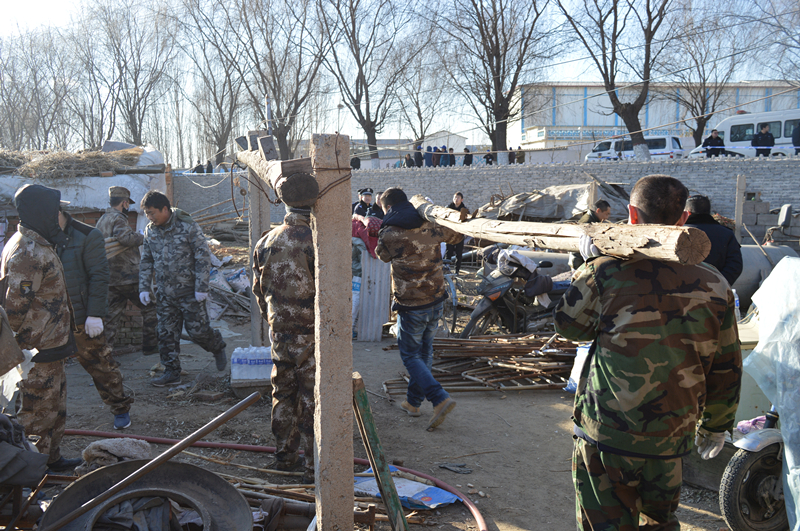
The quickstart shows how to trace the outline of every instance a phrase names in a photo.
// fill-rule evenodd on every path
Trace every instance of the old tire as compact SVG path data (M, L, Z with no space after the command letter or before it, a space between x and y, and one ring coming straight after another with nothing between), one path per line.
M460 335L460 338L468 338L475 335L481 335L485 334L486 330L494 324L497 324L500 320L500 315L497 309L493 305L478 315L473 315Z
M783 501L776 499L769 494L776 481L782 482L782 465L779 456L781 445L773 444L757 452L751 452L741 449L736 452L726 468L721 481L719 495L720 509L723 517L731 531L783 531L789 529L788 519Z

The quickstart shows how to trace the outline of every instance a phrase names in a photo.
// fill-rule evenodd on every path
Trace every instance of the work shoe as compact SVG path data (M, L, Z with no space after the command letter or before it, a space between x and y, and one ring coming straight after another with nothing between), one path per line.
M227 358L226 353L224 349L219 352L214 354L214 358L216 363L216 367L219 372L224 371L227 365Z
M131 425L131 421L130 417L129 412L126 412L121 414L115 415L114 424L114 429L119 430L127 428Z
M427 427L427 431L431 431L440 425L444 420L447 414L448 414L456 407L456 403L453 399L448 397L448 398L436 406L434 408L434 413L431 419L429 426Z
M413 406L409 403L407 401L403 401L400 407L407 412L409 416L414 417L420 417L421 415L420 408Z
M174 370L166 369L163 375L150 381L150 384L156 387L163 387L174 384L176 385L181 383L181 376L179 370Z
M280 471L291 472L296 471L304 465L303 459L299 458L293 461L283 461L285 460L276 461L274 468Z
M56 461L52 463L47 466L47 473L54 473L69 471L71 471L84 462L82 458L67 459L62 456Z

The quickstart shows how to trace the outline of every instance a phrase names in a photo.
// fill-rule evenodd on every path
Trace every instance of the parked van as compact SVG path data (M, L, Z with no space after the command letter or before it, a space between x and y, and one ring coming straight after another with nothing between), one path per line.
M794 128L800 126L800 108L791 110L756 113L742 113L723 119L716 127L718 134L724 141L725 154L730 156L755 157L757 149L751 146L751 141L754 135L760 131L763 125L768 125L776 143L771 152L771 156L779 156L794 155L794 148L792 144L792 135ZM706 149L699 145L689 153L689 157L705 157Z
M632 159L634 156L632 141L628 138L624 139L609 140L600 142L594 146L591 152L586 155L585 162L595 162L605 160L619 160ZM645 141L653 159L672 159L681 158L685 155L679 138L675 136L646 136Z

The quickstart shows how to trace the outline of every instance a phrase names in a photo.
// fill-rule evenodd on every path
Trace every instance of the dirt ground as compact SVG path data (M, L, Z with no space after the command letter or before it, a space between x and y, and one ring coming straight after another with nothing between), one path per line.
M432 407L426 402L421 418L410 418L397 405L370 393L370 402L387 459L404 461L402 465L436 477L466 493L472 489L483 492L486 496L470 495L485 518L490 530L502 531L537 530L575 530L574 499L570 469L572 443L570 418L572 395L559 391L534 391L503 394L495 392L456 394L457 408L436 431L429 433L425 429ZM184 393L149 386L150 370L158 361L157 356L144 356L139 352L118 356L129 392L136 393L129 433L172 438L183 438L231 406L237 400L229 389L227 373L216 373L211 355L191 343L182 347L183 383L191 382L203 371L211 376L205 387L227 391L223 399L213 404L186 398ZM90 379L78 363L68 366L68 407L67 428L106 431L113 431L113 416L101 401ZM361 373L369 390L382 395L382 382L396 377L404 370L398 352L381 350L394 341L386 339L381 343L353 343L354 370ZM264 399L215 432L205 440L272 446L269 402ZM684 530L717 531L726 527L719 515L716 493L684 486L679 516ZM466 531L478 529L464 505L458 503L430 512L429 520L437 529ZM271 455L194 448L193 453L224 458L240 464L268 468L274 463ZM278 478L182 456L183 460L212 470L244 477L259 477L281 482ZM230 323L231 332L241 334L226 339L229 353L237 346L249 346L249 325ZM95 438L66 436L62 445L64 455L75 457ZM460 475L438 467L444 463L464 463L473 473ZM367 457L356 427L353 434L356 457ZM155 453L167 448L157 445ZM388 523L378 528L389 530Z

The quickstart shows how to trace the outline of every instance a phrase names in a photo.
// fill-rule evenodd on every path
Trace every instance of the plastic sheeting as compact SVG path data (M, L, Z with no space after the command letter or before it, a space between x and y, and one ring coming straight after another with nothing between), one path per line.
M766 396L778 410L784 442L784 494L791 530L800 531L800 479L800 387L800 311L800 258L787 257L782 259L752 298L759 311L759 343L744 363L744 370L753 377Z

